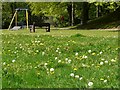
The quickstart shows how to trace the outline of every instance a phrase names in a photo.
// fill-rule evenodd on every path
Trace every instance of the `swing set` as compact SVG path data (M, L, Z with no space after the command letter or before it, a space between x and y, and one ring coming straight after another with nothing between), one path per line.
M26 18L27 28L28 30L28 9L21 8L17 8L16 10L15 8L15 12L9 26L8 30L10 30L12 24L15 17L15 26L17 26L17 15L18 11L26 11Z

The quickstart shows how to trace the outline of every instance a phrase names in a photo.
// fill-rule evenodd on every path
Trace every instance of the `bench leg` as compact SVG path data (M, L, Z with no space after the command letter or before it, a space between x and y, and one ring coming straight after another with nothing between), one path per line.
M50 32L50 26L48 26L48 28L47 32Z

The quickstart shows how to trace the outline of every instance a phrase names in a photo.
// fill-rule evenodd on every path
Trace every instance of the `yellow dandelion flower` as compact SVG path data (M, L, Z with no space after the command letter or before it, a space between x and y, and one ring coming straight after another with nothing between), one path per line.
M100 78L101 81L105 79L101 78Z
M39 71L37 74L38 75L40 75Z
M54 72L50 72L50 74L54 74Z
M78 69L76 68L72 69L75 71Z
M97 53L92 53L92 55L95 55Z

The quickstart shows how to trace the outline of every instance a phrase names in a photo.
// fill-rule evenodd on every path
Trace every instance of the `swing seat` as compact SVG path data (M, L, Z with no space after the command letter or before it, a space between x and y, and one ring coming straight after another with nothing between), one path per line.
M21 29L21 26L15 26L10 30L17 30Z

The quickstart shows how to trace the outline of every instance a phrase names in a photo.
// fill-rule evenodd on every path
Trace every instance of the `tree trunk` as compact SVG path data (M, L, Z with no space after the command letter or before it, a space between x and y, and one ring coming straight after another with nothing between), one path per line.
M74 9L74 3L72 2L67 6L67 10L69 15L69 25L72 26L74 25L74 15L75 17L74 12L75 14Z
M89 18L89 7L88 2L82 2L82 10L81 23L82 25L87 23L87 22Z
M98 5L97 7L96 5L96 17L100 17L101 15L101 11L102 7Z
M72 14L71 12L72 16L71 14L72 18L71 26L74 26L74 5L72 1Z
M67 9L69 16L69 24L71 27L72 19L72 4L70 3L67 8Z

